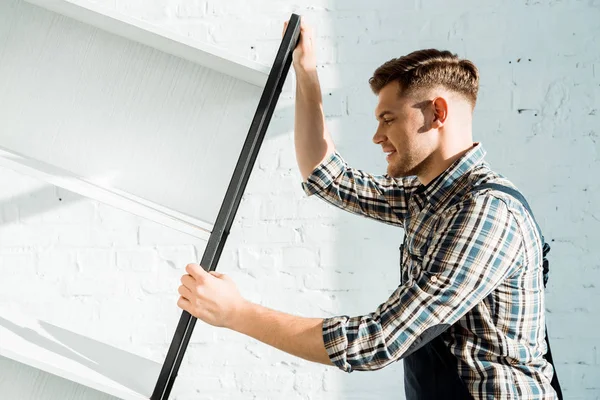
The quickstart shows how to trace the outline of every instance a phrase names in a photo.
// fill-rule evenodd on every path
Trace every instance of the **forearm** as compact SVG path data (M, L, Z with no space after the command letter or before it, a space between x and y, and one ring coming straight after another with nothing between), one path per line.
M322 330L323 319L298 317L274 310L246 301L229 328L258 340L277 349L309 361L332 365L324 345Z
M296 71L297 82L295 112L295 147L297 160L303 180L306 180L313 170L329 155L335 151L334 145L330 135L326 127L322 101L322 95L316 70L311 70L307 71L301 68L297 68Z

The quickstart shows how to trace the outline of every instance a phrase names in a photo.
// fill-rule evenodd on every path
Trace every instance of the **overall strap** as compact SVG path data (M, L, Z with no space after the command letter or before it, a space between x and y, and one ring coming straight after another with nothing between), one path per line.
M531 217L536 227L542 243L543 267L543 275L544 287L546 287L549 276L549 263L546 257L550 250L550 245L545 240L541 230L535 218L532 210L524 196L516 189L500 184L494 183L488 183L476 186L471 189L471 193L487 189L490 189L500 191L510 195L522 203Z
M521 202L528 212L534 221L535 225L543 244L545 244L544 238L541 230L535 219L534 215L531 208L523 195L517 190L511 187L496 183L486 183L481 185L475 186L472 188L471 193L487 189L491 189L503 192L510 195Z
M526 209L533 220L542 242L543 248L543 261L544 287L547 284L549 268L549 263L546 257L547 254L550 250L550 246L545 241L540 228L527 201L519 191L510 187L495 183L486 183L472 188L471 193L487 189L496 190L510 195L521 202ZM563 400L563 396L559 381L558 382L557 374L550 347L550 345L546 326L545 333L545 339L548 351L545 357L548 362L554 367L554 373L551 384L558 396L559 400Z

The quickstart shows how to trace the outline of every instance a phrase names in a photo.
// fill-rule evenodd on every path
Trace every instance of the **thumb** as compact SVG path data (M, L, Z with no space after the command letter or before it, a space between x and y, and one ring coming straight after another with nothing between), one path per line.
M210 274L217 278L221 279L221 278L225 277L225 275L219 272L215 271L211 271Z

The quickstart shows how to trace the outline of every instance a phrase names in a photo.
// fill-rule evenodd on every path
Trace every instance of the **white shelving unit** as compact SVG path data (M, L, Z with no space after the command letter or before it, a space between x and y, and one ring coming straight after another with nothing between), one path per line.
M112 33L172 55L179 57L260 87L264 87L269 73L269 67L247 59L228 53L217 47L191 40L183 36L177 35L141 20L126 16L86 0L25 0L25 1Z
M5 0L0 3L0 149L0 166L11 168L197 237L207 239L212 228L268 75L269 67L231 55L215 47L194 42L141 21L124 16L85 0Z
M149 399L162 365L154 362L37 319L29 317L18 309L0 309L0 355L24 364L117 397L122 399L133 400Z
M254 62L230 55L215 47L196 43L138 20L126 17L85 0L1 0L0 8L0 165L206 240L207 244L202 260L204 268L215 268L281 90L300 31L299 16L293 16L293 29L288 28L272 69ZM164 363L158 363L26 315L12 306L0 310L0 356L4 357L123 399L167 399L193 328L192 317L183 312Z

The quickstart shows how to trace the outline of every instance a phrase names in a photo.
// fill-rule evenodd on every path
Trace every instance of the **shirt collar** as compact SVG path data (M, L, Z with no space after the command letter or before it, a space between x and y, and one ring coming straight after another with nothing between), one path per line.
M476 166L482 163L487 152L480 143L476 143L471 149L460 158L454 162L443 172L426 185L420 185L415 192L421 194L433 207L438 204L453 192L459 179Z

